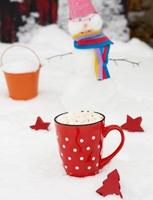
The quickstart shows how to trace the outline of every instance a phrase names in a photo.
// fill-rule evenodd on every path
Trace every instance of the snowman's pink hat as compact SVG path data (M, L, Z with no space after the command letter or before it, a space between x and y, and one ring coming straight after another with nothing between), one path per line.
M68 0L69 10L69 18L71 19L75 19L80 17L84 17L91 14L96 12L94 7L91 2L91 0Z

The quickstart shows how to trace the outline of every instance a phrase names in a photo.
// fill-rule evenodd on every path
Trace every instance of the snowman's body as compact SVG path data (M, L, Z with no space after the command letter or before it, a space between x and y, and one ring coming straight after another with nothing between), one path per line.
M80 78L83 79L97 79L95 78L94 69L94 50L84 50L74 49L73 53L73 57L74 61L73 59L74 63L73 61L72 66L73 67L75 72L74 74L80 79Z
M113 95L114 87L111 82L106 80L104 81L98 81L96 78L94 68L94 49L74 49L72 62L73 60L72 66L74 69L74 77L73 75L68 86L64 93L63 99L63 103L65 107L66 110L81 110L79 109L97 110L102 109L107 100ZM84 17L78 18L74 20L69 20L68 26L70 34L73 36L79 34L88 33L98 31L102 29L102 26L103 22L99 14L95 13L94 13Z

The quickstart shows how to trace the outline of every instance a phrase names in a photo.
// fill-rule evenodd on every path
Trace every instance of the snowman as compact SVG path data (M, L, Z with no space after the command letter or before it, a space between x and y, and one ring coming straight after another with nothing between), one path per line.
M106 103L114 94L115 90L114 85L111 80L109 71L107 66L108 62L108 58L110 47L112 43L109 39L102 31L103 21L100 15L96 11L92 4L91 0L68 0L69 13L68 28L69 32L74 40L74 46L72 63L72 67L74 70L74 75L72 75L71 79L64 91L64 94L62 100L66 110L71 110L86 109L95 110L102 109Z

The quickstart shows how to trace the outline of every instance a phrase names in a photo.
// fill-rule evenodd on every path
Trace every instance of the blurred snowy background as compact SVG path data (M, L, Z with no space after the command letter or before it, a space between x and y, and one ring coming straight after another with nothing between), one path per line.
M0 41L5 42L14 42L18 40L24 41L28 41L33 34L37 31L39 25L43 26L49 24L58 22L59 26L67 30L67 23L66 23L68 15L67 0L0 0ZM133 37L137 37L144 41L153 46L153 24L152 20L153 14L153 0L99 0L92 0L96 8L101 15L104 21L104 29L105 33L115 40L128 41L129 38Z

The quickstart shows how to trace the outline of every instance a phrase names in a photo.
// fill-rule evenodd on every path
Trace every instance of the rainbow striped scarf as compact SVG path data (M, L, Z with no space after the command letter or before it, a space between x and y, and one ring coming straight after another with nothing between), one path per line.
M113 44L103 33L102 31L98 31L96 32L86 33L78 34L74 36L73 35L74 41L74 47L78 49L95 49L95 72L97 80L103 80L111 77L110 76L107 66L108 62L108 57L111 43L112 44Z

